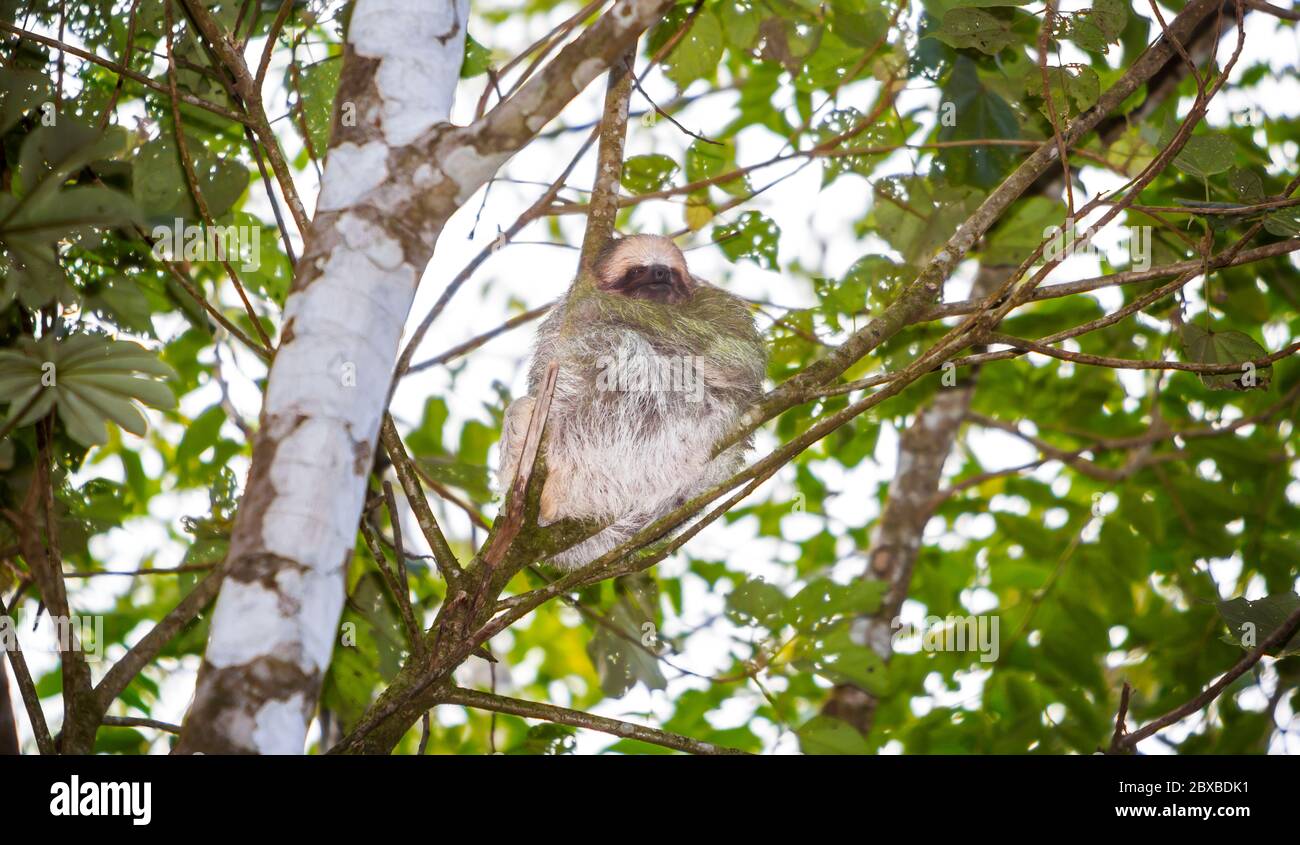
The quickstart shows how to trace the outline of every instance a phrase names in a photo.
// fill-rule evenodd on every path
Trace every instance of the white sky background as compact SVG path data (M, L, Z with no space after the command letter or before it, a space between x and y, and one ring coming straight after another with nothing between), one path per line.
M872 521L879 512L872 493L893 474L898 437L886 424L873 458L851 470L827 461L812 466L831 492L824 514L790 514L782 523L784 539L759 538L752 519L711 525L689 544L693 557L728 561L732 568L786 586L792 583L791 566L801 542L823 530L840 537L837 579L847 582L865 568L844 530ZM824 277L839 277L863 254L889 251L883 241L855 237L852 225L869 209L871 190L862 177L846 176L821 190L821 165L815 163L719 219L733 220L746 210L760 210L781 226L780 265L795 261ZM494 254L455 297L428 334L414 361L418 362L491 329L522 307L537 307L562 295L575 271L577 250L527 242L552 241L545 220L526 227L514 244ZM523 395L535 323L505 334L453 364L462 368L453 389L445 368L434 368L404 380L391 406L400 426L418 424L426 396L443 396L451 412L444 445L454 447L463 422L488 417L484 405L495 401L492 382L506 383L514 396ZM413 329L452 278L546 189L499 180L473 197L447 225L422 283L407 327ZM1262 83L1257 101L1229 90L1218 96L1209 113L1210 125L1225 125L1233 112L1255 104L1275 119L1300 112L1299 47L1295 28L1279 29L1272 17L1248 15L1246 47L1235 74L1263 60L1279 75ZM206 491L179 491L155 497L151 514L97 539L94 552L111 569L177 565L187 550L179 519L208 510ZM733 265L709 242L708 227L683 243L692 272L737 293L791 307L817 304L810 285L744 261ZM585 129L530 145L503 168L500 176L549 184L587 136ZM471 21L470 33L493 50L497 65L571 14L577 5L567 4L545 19L512 17L500 24ZM649 693L640 686L621 699L603 701L594 711L635 721L670 716L672 700L684 690L708 685L665 668L669 690ZM724 621L691 636L673 663L704 675L727 668L733 637L749 638ZM632 120L626 154L665 153L680 163L691 140L663 119L648 127ZM989 470L1018 465L1037 457L1028 445L1005 434L971 431L967 441ZM230 345L222 352L235 403L251 422L257 419L261 396L253 381L265 372L253 355L236 351L237 367L230 367ZM161 664L172 667L152 716L179 723L193 692L196 659ZM709 95L675 115L684 126L707 134L721 129L734 113L736 92ZM720 613L723 601L694 576L685 578L685 617L669 621L665 633L696 626ZM935 673L913 705L918 713L957 702L976 707L984 674L966 676L958 693L946 692ZM968 515L952 527L932 519L926 542L956 546L988 538L994 521L985 515ZM665 232L682 228L682 206L678 200L642 204L632 221L636 231ZM74 604L83 614L106 610L128 580L97 577L74 589ZM596 120L605 86L602 76L543 132ZM762 161L782 151L784 140L753 126L737 137L740 165ZM759 693L752 688L709 717L718 728L748 723ZM47 635L22 632L27 658L37 679L57 664ZM455 123L469 123L486 76L464 82L452 115ZM1088 277L1102 272L1095 257L1074 257L1055 271L1049 283ZM866 81L844 88L836 105L868 110L878 86ZM762 719L751 725L777 752L797 752L796 738ZM285 111L282 66L272 67L266 101L272 119ZM1234 558L1208 565L1227 596L1234 591L1242 562ZM938 106L938 91L931 88L910 90L899 99L900 112ZM186 396L181 411L195 416L220 399L215 383ZM452 541L466 539L470 525L461 511L443 508L438 517ZM780 473L750 499L790 500L790 470ZM657 70L642 85L659 104L669 102L677 91ZM965 299L974 267L969 261L948 285L946 300ZM964 600L971 613L996 612L995 598L988 590L974 589ZM1116 186L1118 178L1086 166L1080 173L1090 191ZM310 166L296 180L306 207L315 207L316 173ZM272 221L262 186L254 182L245 209ZM1274 155L1273 169L1294 173L1299 150L1291 143ZM122 478L116 460L87 466L80 477ZM594 168L594 149L575 170L569 184L588 188ZM584 217L570 215L559 220L568 243L580 243ZM579 751L594 751L611 744L610 736L579 731ZM754 173L756 187L800 166L798 161ZM282 122L277 125L290 160L300 151L299 137ZM1123 372L1120 378L1135 400L1145 392L1140 374ZM1110 665L1126 661L1122 627L1115 628ZM1274 741L1273 753L1300 753L1300 735ZM896 154L889 172L911 172L915 151ZM1035 474L1069 490L1058 465L1050 464ZM139 441L147 472L161 471L161 457ZM575 692L557 683L548 692L553 703L567 705ZM459 707L440 707L435 715L447 725L465 718ZM1120 229L1113 225L1096 243L1113 249L1120 244ZM919 623L928 611L909 600L903 620ZM1271 349L1288 339L1280 323L1264 338ZM1119 304L1119 292L1105 289L1094 293L1107 308ZM164 340L184 327L160 318L155 322ZM518 680L527 681L536 669L536 660L512 668ZM993 507L1024 513L1023 503L1002 496ZM665 574L683 571L681 555L658 565ZM1262 710L1267 697L1257 687L1245 696ZM57 701L46 699L47 721L58 724ZM756 455L769 451L776 439L763 433ZM1168 748L1148 739L1140 750L1160 754ZM631 110L644 111L649 104L634 91ZM242 458L231 467L242 482L248 465ZM1278 714L1282 723L1300 721L1282 705ZM493 642L498 653L509 644L509 631ZM1291 483L1287 495L1300 502L1300 482ZM1257 582L1245 591L1251 599L1264 593ZM167 741L160 736L152 750L165 754ZM1199 725L1200 714L1170 734ZM25 744L32 742L20 702ZM1066 2L1062 10L1086 7L1087 3ZM1270 692L1276 676L1269 669L1265 681ZM322 58L321 48L307 48L306 55ZM1065 44L1063 60L1078 59ZM791 101L772 104L793 113ZM1199 308L1192 285L1188 301ZM414 528L403 535L423 540ZM700 81L688 93L708 88Z

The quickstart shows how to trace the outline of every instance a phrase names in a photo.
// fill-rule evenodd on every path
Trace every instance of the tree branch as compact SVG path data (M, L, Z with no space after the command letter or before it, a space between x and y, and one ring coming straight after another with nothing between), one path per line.
M1112 740L1110 751L1114 753L1132 750L1140 741L1176 723L1211 704L1230 684L1260 661L1267 652L1289 641L1300 629L1300 609L1296 609L1262 642L1252 651L1242 658L1216 681L1189 701L1130 733L1125 733L1122 729L1123 713L1117 719L1116 733Z
M930 304L941 296L944 281L974 245L1030 186L1059 160L1055 138L1045 141L1002 182L960 226L911 283L902 290L893 303L831 353L772 390L746 414L737 430L719 448L723 448L745 438L766 420L804 401L808 393L829 382L916 318ZM1159 70L1176 51L1171 41L1187 37L1199 23L1219 6L1220 0L1191 0L1172 21L1168 35L1155 43L1102 95L1091 109L1079 116L1061 133L1067 147L1081 139Z
M687 737L648 727L538 702L530 702L452 686L439 695L439 704L454 704L599 731L627 739L632 739L696 755L740 755L746 752L692 739Z
M381 442L393 465L409 504L434 556L435 564L450 588L456 584L462 573L459 563L445 538L420 485L417 467L407 453L390 414L385 413L380 432Z
M611 65L599 132L596 169L579 263L578 275L580 279L591 274L595 260L613 235L619 203L620 186L624 163L624 152L630 96L635 77L631 67L636 54L634 46Z
M38 748L42 755L53 755L58 753L43 713L33 680L17 639L16 622L0 596L0 618L12 628L13 649L4 649L8 655Z

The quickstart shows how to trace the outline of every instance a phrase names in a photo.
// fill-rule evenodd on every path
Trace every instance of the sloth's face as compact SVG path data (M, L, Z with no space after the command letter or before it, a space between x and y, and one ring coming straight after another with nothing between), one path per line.
M690 280L679 269L663 264L651 264L629 268L607 289L635 299L644 299L664 303L679 304L690 297Z
M604 290L633 298L678 305L690 298L695 282L687 269L681 253L671 240L663 237L638 235L621 239L615 242L597 263L596 274L599 287Z

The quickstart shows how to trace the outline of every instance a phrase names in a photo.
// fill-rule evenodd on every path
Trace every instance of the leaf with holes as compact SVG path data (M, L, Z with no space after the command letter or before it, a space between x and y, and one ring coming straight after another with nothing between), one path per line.
M848 623L842 623L829 632L803 637L798 642L795 652L794 666L802 671L812 672L836 684L852 684L875 695L880 695L887 690L885 665L881 657L869 648L853 641Z
M17 296L24 305L33 309L43 307L56 300L69 302L76 298L60 263L60 242L91 236L97 228L127 224L138 218L136 208L126 195L103 186L81 186L53 192L39 190L19 199L0 193L0 291L0 310Z
M1128 9L1123 0L1095 0L1091 9L1065 14L1060 22L1064 36L1084 49L1099 52L1106 52L1109 44L1119 40L1127 22Z
M0 134L5 133L22 119L25 114L47 102L52 103L52 86L49 79L37 71L6 67L0 74Z
M887 141L882 127L867 126L865 116L857 109L845 108L830 111L817 127L816 133L819 144L827 144L838 139L843 139L836 146L842 149L848 147L864 148L883 147ZM854 172L865 176L869 174L872 166L887 154L828 155L824 157L823 186L828 185L845 172Z
M932 33L934 37L954 48L974 48L989 55L995 55L1010 46L1016 39L1009 22L983 10L970 8L955 8L944 15L939 28Z
M328 146L332 124L333 107L337 92L342 62L341 56L331 56L317 62L309 64L296 73L296 81L292 67L288 72L286 87L296 93L294 126L301 135L305 123L307 137L317 157L323 157Z
M716 226L713 233L713 239L731 261L736 262L743 258L750 258L760 265L773 270L777 270L778 246L780 230L776 223L758 211L745 212L734 224Z
M69 119L54 127L38 127L29 134L23 143L10 193L0 193L0 310L17 296L30 309L41 308L56 300L70 302L76 298L60 262L60 244L94 238L98 229L129 225L139 219L138 211L127 195L102 185L64 187L70 177L93 161L109 160L125 149L125 134L119 131L102 132Z
M1050 121L1054 115L1059 122L1063 123L1071 117L1087 110L1096 103L1100 95L1100 77L1091 67L1080 66L1068 68L1049 68L1047 74L1050 97L1050 112L1048 101L1043 96L1043 81L1041 73L1026 75L1026 92L1036 98L1044 100L1037 109Z
M679 89L684 89L696 80L708 77L715 73L722 58L723 46L723 30L718 18L710 9L706 8L696 15L694 23L662 63L665 75L675 83Z
M630 157L625 162L621 180L624 187L636 194L646 194L664 189L672 176L679 169L679 165L671 157L661 154L650 154Z
M196 221L198 214L188 183L188 177L172 135L167 134L143 145L135 153L133 187L135 199L151 222L170 224L178 217ZM208 151L202 142L186 133L186 148L191 158L198 188L213 218L221 217L231 208L247 188L249 181L249 171L233 157L220 157Z

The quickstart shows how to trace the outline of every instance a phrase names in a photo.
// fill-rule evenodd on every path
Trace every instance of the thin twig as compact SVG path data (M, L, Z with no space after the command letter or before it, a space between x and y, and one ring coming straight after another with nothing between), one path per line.
M451 704L503 713L603 732L627 739L632 739L696 755L739 755L745 752L675 734L657 729L543 703L526 701L453 686L439 695L440 703Z
M39 751L43 755L55 755L57 750L44 716L37 691L17 638L16 624L0 595L0 619L6 620L6 624L10 626L11 647L3 649L8 655Z
M449 587L457 583L462 573L458 562L439 526L421 487L411 459L406 452L391 416L385 413L381 426L380 437L419 525L433 553L436 565Z
M149 727L165 732L179 735L181 731L181 726L149 718L137 717L130 717L104 716L101 721L102 725L110 727Z
M1300 629L1300 608L1297 608L1267 637L1253 650L1242 658L1216 681L1199 694L1187 702L1132 732L1119 737L1112 744L1112 752L1134 748L1139 742L1205 708L1221 695L1228 686L1261 660L1268 651L1289 641Z

